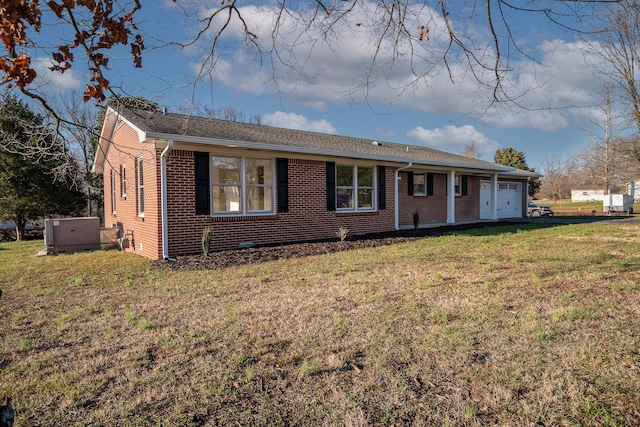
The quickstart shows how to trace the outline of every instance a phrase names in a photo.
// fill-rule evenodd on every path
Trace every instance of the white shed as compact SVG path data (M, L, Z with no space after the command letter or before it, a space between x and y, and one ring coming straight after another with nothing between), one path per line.
M582 202L603 201L604 197L604 190L584 189L580 189L576 190L571 190L571 202Z

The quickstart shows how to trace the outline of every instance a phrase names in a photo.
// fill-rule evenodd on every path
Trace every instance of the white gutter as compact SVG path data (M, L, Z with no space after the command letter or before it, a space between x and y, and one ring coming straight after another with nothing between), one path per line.
M399 202L398 187L399 171L405 170L411 168L414 163L410 162L406 166L399 168L395 168L394 181L394 207L395 229L396 231L399 230Z
M166 158L173 145L173 139L167 140L167 145L160 155L161 161L161 217L162 239L162 245L163 259L166 260L169 258L168 249L168 223L167 200L167 165Z

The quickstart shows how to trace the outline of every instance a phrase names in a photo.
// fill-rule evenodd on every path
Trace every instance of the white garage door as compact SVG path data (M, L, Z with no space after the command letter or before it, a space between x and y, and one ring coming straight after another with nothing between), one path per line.
M522 218L522 192L520 183L499 183L497 194L497 219L510 218ZM491 184L488 180L481 183L480 202L480 219L491 219Z

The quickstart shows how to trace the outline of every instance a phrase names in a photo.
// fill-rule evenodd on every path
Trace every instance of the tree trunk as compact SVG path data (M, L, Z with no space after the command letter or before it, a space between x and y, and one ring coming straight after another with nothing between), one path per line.
M16 228L16 241L20 242L24 240L25 235L26 223L27 221L23 218L19 217L21 218L15 218L14 220Z

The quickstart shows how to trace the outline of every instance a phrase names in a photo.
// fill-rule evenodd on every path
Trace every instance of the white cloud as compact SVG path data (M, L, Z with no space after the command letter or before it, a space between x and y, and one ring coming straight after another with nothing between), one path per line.
M46 91L63 92L79 88L82 84L81 80L77 77L75 70L72 68L63 73L55 71L51 71L50 68L53 64L51 59L44 57L38 57L33 60L34 68L38 74L37 83L42 86L46 86Z
M430 130L419 126L407 132L407 136L416 139L422 145L441 150L453 153L460 153L473 142L476 146L479 153L492 153L499 148L498 143L488 138L480 132L470 125L466 125L458 127L451 125L447 125L441 128Z
M262 123L266 125L286 128L317 132L329 134L336 134L337 130L331 125L332 124L324 119L313 121L302 115L277 111L277 112L266 114L262 117Z
M516 91L525 95L518 100L523 109L505 105L499 105L488 111L482 119L487 123L497 127L528 127L548 131L555 131L567 128L574 122L579 122L593 114L589 106L594 105L594 94L601 87L602 83L593 72L593 67L588 65L589 58L584 42L570 43L559 40L541 42L539 47L542 57L541 64L522 64L519 74L512 74L509 84L514 86Z
M221 53L211 71L212 80L241 92L267 96L275 94L293 97L303 106L327 112L330 102L355 103L364 100L390 109L405 108L440 115L472 116L492 126L507 128L532 128L551 131L565 128L585 116L584 106L591 104L592 91L600 85L585 61L582 42L570 43L559 40L545 41L536 46L527 46L529 56L541 59L538 65L527 59L521 61L510 57L509 67L514 70L504 77L503 84L523 108L498 104L484 110L491 102L492 91L480 86L475 78L490 82L494 77L491 70L479 67L471 73L464 58L448 57L446 68L441 60L442 49L448 42L439 12L418 3L411 6L406 28L416 28L425 21L430 23L430 39L428 43L413 43L403 40L393 47L393 41L383 39L381 45L377 46L380 27L374 26L378 4L372 1L357 2L348 19L338 22L327 35L314 27L303 32L298 15L308 18L313 11L301 8L289 11L280 23L278 35L272 37L275 7L241 6L239 10L263 51L267 53L259 67L257 51L241 47L244 39L240 21L232 20L224 35L224 42L219 52L229 49L227 54ZM468 23L450 18L450 23L455 26L460 22L480 52L486 46L487 58L491 56L491 42L485 33L477 32ZM279 49L278 63L269 62L274 45ZM210 38L202 47L202 56L210 53ZM200 69L199 58L194 60L193 69ZM378 57L372 68L372 58L376 52ZM207 16L208 10L202 10L202 16ZM417 81L415 72L422 75Z

